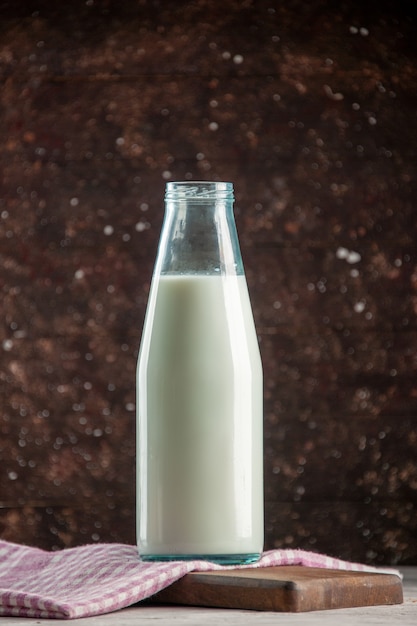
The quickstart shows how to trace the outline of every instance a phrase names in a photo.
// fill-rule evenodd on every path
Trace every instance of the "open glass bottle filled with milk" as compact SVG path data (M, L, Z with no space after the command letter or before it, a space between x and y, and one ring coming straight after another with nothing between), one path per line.
M261 360L233 213L233 184L226 182L169 182L166 188L166 208L144 325L137 370L137 532L139 552L143 560L204 559L224 564L249 563L258 559L263 547L263 392Z

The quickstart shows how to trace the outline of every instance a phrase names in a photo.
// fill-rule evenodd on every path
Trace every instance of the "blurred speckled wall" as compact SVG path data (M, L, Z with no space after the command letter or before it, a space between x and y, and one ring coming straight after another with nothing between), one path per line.
M416 19L413 2L364 2L213 0L24 2L0 1L0 291L0 533L3 538L51 549L98 541L135 542L135 367L153 263L163 214L164 183L171 179L226 179L235 183L237 221L265 369L265 415L266 547L299 547L366 562L417 563L417 255L416 250L417 110Z

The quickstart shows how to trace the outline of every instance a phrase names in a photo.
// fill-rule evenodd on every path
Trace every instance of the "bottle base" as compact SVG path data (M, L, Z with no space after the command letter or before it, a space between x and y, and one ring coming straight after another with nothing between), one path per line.
M183 561L200 560L207 561L221 565L242 565L255 563L261 557L261 553L246 553L242 554L186 554L141 554L140 556L142 561L147 562L153 562L160 561L164 562L177 561Z

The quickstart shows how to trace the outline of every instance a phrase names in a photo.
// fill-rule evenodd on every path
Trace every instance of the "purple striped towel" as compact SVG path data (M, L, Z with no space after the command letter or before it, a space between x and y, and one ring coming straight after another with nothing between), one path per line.
M51 552L0 540L0 615L27 617L71 619L107 613L123 608L150 597L191 571L205 571L226 568L208 562L200 561L146 563L141 561L136 546L117 544L93 544ZM265 552L258 562L249 566L228 566L227 569L247 567L262 567L288 565L300 565L343 570L401 574L395 570L384 570L305 551L284 549Z

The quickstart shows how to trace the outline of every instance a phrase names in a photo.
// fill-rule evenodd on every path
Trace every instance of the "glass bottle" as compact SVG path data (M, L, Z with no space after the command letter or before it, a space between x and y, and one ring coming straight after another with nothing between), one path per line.
M223 564L249 563L258 560L263 548L263 389L261 360L233 213L233 184L226 182L168 182L166 188L166 208L144 324L137 369L137 534L140 555L145 561L164 560L204 559Z

